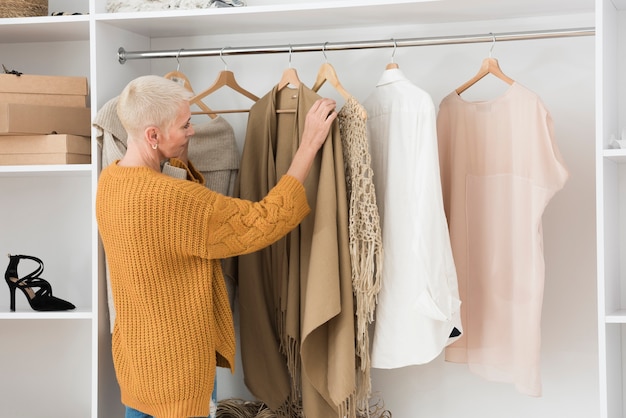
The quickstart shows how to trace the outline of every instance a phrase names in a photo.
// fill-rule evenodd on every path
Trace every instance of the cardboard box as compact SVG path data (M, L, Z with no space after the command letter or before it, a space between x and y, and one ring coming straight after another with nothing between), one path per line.
M91 160L91 156L82 154L54 153L48 153L44 154L0 154L0 165L37 165L60 164L90 164Z
M57 135L11 136L0 136L0 154L50 154L59 153L91 155L91 141L90 137L71 135L55 134Z
M88 95L88 85L86 77L63 76L32 75L28 74L23 74L19 76L12 74L0 74L0 92L11 93L50 94Z
M88 107L87 96L81 95L55 94L41 94L19 93L12 93L0 92L0 103L7 103L30 104L39 105L58 106L81 107Z
M52 106L6 103L0 103L0 135L59 134L69 134L83 136L91 136L91 115L90 108L59 106Z

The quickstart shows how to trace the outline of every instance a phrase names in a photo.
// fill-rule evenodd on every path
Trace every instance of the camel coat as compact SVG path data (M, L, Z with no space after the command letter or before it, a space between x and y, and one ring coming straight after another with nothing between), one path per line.
M355 326L348 237L348 210L343 158L338 123L334 122L327 140L318 154L305 185L308 202L312 210L299 226L278 242L256 253L238 257L238 273L241 343L245 383L252 393L283 417L302 407L306 417L354 417L355 371ZM275 87L251 107L236 192L239 197L255 201L261 199L287 170L299 144L307 111L320 96L302 84L296 89ZM276 109L294 109L292 113L278 113Z

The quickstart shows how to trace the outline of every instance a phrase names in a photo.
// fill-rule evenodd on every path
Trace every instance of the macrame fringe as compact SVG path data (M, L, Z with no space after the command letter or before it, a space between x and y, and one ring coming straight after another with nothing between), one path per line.
M343 150L349 206L349 241L352 275L352 285L355 298L356 346L357 365L356 374L356 403L358 408L369 411L368 403L372 389L370 371L370 344L369 327L373 320L381 284L383 258L382 237L379 214L376 199L367 135L366 120L361 116L366 111L353 99L349 99L339 113L339 121Z

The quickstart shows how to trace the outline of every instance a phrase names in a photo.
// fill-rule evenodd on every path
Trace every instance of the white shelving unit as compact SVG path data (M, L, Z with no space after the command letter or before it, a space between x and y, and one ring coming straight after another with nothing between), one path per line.
M49 10L86 13L76 16L0 19L0 55L3 65L28 73L85 76L89 77L92 114L120 91L128 81L140 75L163 72L149 60L132 60L122 65L116 59L119 46L129 51L179 47L239 45L244 46L283 44L291 42L365 41L389 35L404 37L463 35L452 30L458 22L469 34L489 32L493 28L520 30L573 28L581 26L579 16L594 12L593 0L441 0L437 1L383 0L325 0L297 2L282 0L248 0L248 7L198 10L108 14L105 0L50 0ZM0 371L11 378L0 379L0 417L12 417L113 418L123 416L110 356L110 337L102 251L98 238L93 208L99 169L97 144L92 140L93 164L72 166L28 166L0 167L0 252L29 254L42 258L46 268L42 277L50 281L56 294L77 304L77 312L39 313L29 311L22 296L18 295L18 312L8 312L8 289L0 285ZM626 152L621 158L612 150L598 153L598 214L598 242L599 272L600 352L604 418L623 417L623 355L626 309L624 290L619 291L620 252L626 252L615 225L626 205L617 199L618 181L626 175ZM620 102L612 89L617 83L618 69L625 70L609 52L617 45L618 13L609 0L597 0L597 26L602 29L598 45L599 99L597 109L598 133L600 151L606 147L607 135L626 125L626 118L618 122L618 104L625 105L626 93ZM497 22L485 31L484 20ZM620 45L622 56L626 50L626 45ZM619 28L626 29L624 17ZM606 373L618 369L612 377Z
M626 412L626 303L626 210L626 149L611 149L609 145L613 137L619 139L622 131L626 126L626 117L624 113L626 102L626 78L624 74L626 67L626 0L598 0L596 5L597 35L596 41L597 67L596 101L597 105L596 121L597 131L596 187L597 195L598 302L598 330L599 340L601 412L601 418L622 418Z
M25 417L40 416L69 417L97 417L98 387L99 376L97 356L98 339L97 269L98 265L96 233L92 207L97 165L0 166L0 192L3 196L0 211L0 252L37 256L44 262L44 270L41 277L49 281L56 296L69 300L77 306L76 310L65 312L36 312L31 310L21 292L16 293L17 311L10 313L8 301L9 294L7 285L0 286L0 366L7 377L0 384L2 410L0 416ZM70 10L86 14L77 16L0 19L0 54L3 65L26 73L90 77L90 3L81 1L53 0L50 4L50 11ZM33 261L22 260L18 266L20 277L38 267ZM0 264L3 274L9 258L2 258Z

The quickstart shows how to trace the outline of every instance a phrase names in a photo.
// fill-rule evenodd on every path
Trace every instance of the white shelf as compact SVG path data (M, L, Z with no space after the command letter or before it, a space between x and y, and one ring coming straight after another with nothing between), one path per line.
M411 1L355 1L291 3L243 7L161 11L129 13L97 13L92 19L141 35L153 38L231 34L236 26L238 33L253 33L279 31L293 31L388 26L391 22L395 25L413 25L485 20L554 15L562 17L564 8L571 14L593 12L593 3L587 0L578 0L571 2L560 0L545 2L534 0L512 4L491 0L476 1L470 9L459 0ZM89 23L92 18L88 15L71 16L49 16L0 19L0 43L51 42L89 39ZM383 7L385 19L379 18Z
M159 11L139 13L98 13L94 19L140 35L152 38L232 34L233 27L237 27L237 33L281 32L330 29L369 28L392 25L397 26L490 20L552 15L562 16L564 8L571 14L593 12L593 2L582 0L571 2L562 0L547 2L537 0L513 3L490 0L476 1L469 7L458 0L422 1L351 1L304 3L291 2L290 4L225 8Z
M626 149L607 149L603 150L603 157L616 162L621 163L625 163L626 161Z
M20 176L20 177L32 175L32 176L49 175L71 175L80 174L89 175L91 172L91 165L87 164L67 164L63 165L30 165L8 166L0 166L0 176L4 177L13 176Z
M50 16L19 18L4 18L0 19L0 43L57 42L83 40L89 40L89 15L78 15L76 16L58 16L54 17Z
M626 309L622 309L617 311L616 311L608 315L606 315L605 320L606 323L611 323L626 324Z
M480 0L472 2L472 7L467 7L464 0L404 0L394 1L375 0L345 1L331 2L292 2L243 7L161 11L129 13L97 13L92 18L150 38L230 34L236 26L238 33L253 33L273 31L292 31L387 26L391 23L395 25L412 25L500 19L513 19L521 16L528 17L562 16L565 9L570 14L594 12L593 2L586 0L555 0L548 2L537 0L511 3L494 0ZM48 16L0 19L0 43L49 42L79 40L88 40L90 16L86 14L73 16ZM379 18L384 8L384 19Z
M77 308L77 309L70 311L40 312L23 309L18 309L14 312L12 312L7 309L0 309L0 321L5 320L34 320L51 319L56 320L60 319L65 320L74 320L78 319L83 320L89 320L93 319L93 314L91 310L83 308Z

